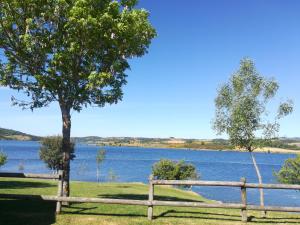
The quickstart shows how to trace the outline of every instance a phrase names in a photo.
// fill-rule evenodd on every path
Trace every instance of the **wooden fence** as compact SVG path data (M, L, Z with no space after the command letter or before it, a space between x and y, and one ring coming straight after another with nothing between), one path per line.
M58 180L58 183L57 196L37 195L33 195L13 194L1 194L0 192L0 197L4 198L31 199L39 199L46 200L57 201L56 208L56 213L60 213L62 205L62 201L58 199L54 200L53 196L54 197L59 198L57 197L62 197L63 191L63 171L60 170L57 174L42 174L22 173L14 173L0 172L0 177L19 178L28 178L43 179Z
M34 178L47 179L58 179L58 187L57 196L43 195L30 195L0 194L0 197L26 199L40 199L48 201L57 201L56 209L56 213L60 213L63 202L92 203L114 204L133 205L140 205L148 207L148 219L153 220L153 212L154 206L188 207L207 208L217 208L240 209L242 221L247 222L247 210L271 211L292 212L300 212L300 207L265 206L263 207L256 205L251 205L247 204L247 188L279 189L300 190L300 185L272 184L267 184L247 183L245 178L241 178L240 182L216 181L200 181L186 180L182 181L176 180L155 180L151 175L149 181L149 191L148 200L117 199L103 198L68 197L62 197L63 174L60 170L59 174L47 175L49 174L36 174L14 173L0 173L0 177ZM189 201L163 201L155 200L154 187L157 185L173 185L180 186L178 185L207 186L232 187L238 187L241 191L241 203L208 203Z
M246 222L248 218L247 215L247 210L269 211L292 212L300 212L300 207L293 207L271 206L265 206L251 205L247 204L247 188L277 189L296 190L300 190L300 185L274 184L267 184L247 183L245 178L241 178L240 182L216 181L200 181L187 180L183 181L177 180L153 180L153 176L150 176L149 183L149 202L153 204L148 205L148 219L152 221L153 215L153 206L170 206L187 207L210 208L217 208L240 209L241 211L242 222ZM213 204L197 202L166 201L158 201L154 200L154 185L181 185L204 186L209 186L232 187L239 187L241 190L241 203L213 203Z

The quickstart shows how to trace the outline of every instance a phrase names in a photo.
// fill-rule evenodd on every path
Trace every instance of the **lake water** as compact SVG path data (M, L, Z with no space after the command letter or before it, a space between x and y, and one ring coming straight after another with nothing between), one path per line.
M257 182L257 178L249 153L235 152L209 151L200 151L165 149L160 149L129 147L103 147L107 152L105 160L101 166L101 181L109 181L108 175L110 170L117 175L120 182L142 182L146 183L151 172L151 168L154 163L163 158L175 160L184 160L195 165L203 180L234 181L239 181L241 177L246 177L248 182ZM8 163L0 169L1 171L18 172L21 164L24 168L23 172L42 173L50 173L43 162L39 159L39 142L7 141L0 141L0 151L5 152L8 156ZM95 156L99 147L95 146L77 144L75 152L76 158L71 163L71 179L83 181L96 181L96 163ZM295 157L295 154L277 154L255 153L255 155L261 171L264 183L276 183L276 179L273 175L274 172L279 170L284 162L288 158ZM210 187L193 187L194 191L208 198L226 202L240 202L240 192L239 188ZM265 205L300 206L300 191L275 190L265 190ZM248 202L251 204L259 204L259 199L258 190L252 189L247 189Z

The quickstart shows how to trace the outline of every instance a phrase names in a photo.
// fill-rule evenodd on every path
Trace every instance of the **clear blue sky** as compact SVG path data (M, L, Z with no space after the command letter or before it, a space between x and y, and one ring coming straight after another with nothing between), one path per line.
M280 135L285 136L300 136L300 30L300 1L296 0L253 0L249 1L231 0L188 0L184 1L174 0L153 1L141 0L139 6L149 10L151 14L151 22L157 30L158 36L153 42L146 56L131 61L131 71L128 71L128 83L124 89L124 99L118 105L84 109L80 114L72 112L72 136L86 136L90 135L109 136L179 137L192 138L212 138L216 137L211 128L211 121L214 115L214 99L216 95L216 89L238 68L240 59L246 56L252 58L256 63L257 69L263 75L276 78L281 85L276 100L270 105L271 109L279 102L289 98L293 99L295 103L295 110L292 116L282 120ZM38 135L46 135L59 134L61 130L60 112L57 104L53 103L50 107L33 111L23 111L19 108L11 106L10 97L14 92L1 88L0 93L0 127L10 128Z

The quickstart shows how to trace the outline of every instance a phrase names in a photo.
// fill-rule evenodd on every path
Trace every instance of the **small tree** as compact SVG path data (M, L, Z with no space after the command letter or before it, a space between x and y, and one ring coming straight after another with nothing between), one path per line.
M111 182L116 182L117 181L119 177L113 169L110 169L108 172L108 180Z
M5 153L1 152L0 153L0 167L6 164L7 160L7 155Z
M106 156L106 151L103 149L101 149L97 151L96 159L97 167L97 175L96 173L97 178L97 182L101 181L100 180L100 166L101 164L104 160Z
M40 159L44 161L49 169L56 173L60 170L64 169L63 168L64 151L63 150L63 138L60 136L50 136L42 139L41 143L40 152L39 150ZM75 144L71 141L70 159L72 160L75 158L74 149Z
M278 83L273 79L266 79L258 73L252 60L248 59L243 59L240 63L240 67L238 71L232 75L228 83L224 84L218 91L218 94L215 100L216 112L213 128L220 134L226 133L229 137L231 144L239 148L245 149L250 153L257 175L259 183L262 184L262 178L255 158L253 152L263 142L268 141L275 137L279 130L279 125L278 120L284 116L292 112L293 108L290 101L283 103L279 106L278 113L273 122L267 121L266 116L267 115L266 108L267 104L275 95L279 87ZM260 189L260 200L261 206L264 206L264 200L263 189ZM258 135L261 135L258 142Z
M155 163L152 167L152 173L154 177L158 179L171 180L180 180L193 179L197 179L200 177L199 176L196 169L194 165L186 163L182 160L178 162L166 159L161 159L159 162Z
M276 176L279 182L287 184L300 184L300 157L298 154L296 158L292 158L285 160L284 164L278 173L275 173Z
M25 167L24 162L25 161L21 160L18 166L18 170L20 171L24 171Z

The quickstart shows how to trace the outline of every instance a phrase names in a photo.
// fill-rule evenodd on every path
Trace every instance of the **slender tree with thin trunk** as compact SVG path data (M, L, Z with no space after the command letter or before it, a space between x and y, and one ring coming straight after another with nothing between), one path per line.
M290 100L280 104L277 114L274 119L270 122L266 108L269 101L275 96L279 86L277 82L273 79L268 79L262 76L258 73L252 60L246 58L241 60L239 70L231 76L230 80L219 89L215 100L216 112L215 118L213 124L213 128L220 134L226 133L229 137L231 144L239 148L245 149L249 152L260 184L263 182L261 174L254 155L253 151L263 143L270 141L277 136L279 129L279 119L291 113L293 109L292 103ZM261 206L264 206L264 198L263 189L260 189L260 202Z
M126 71L130 68L128 60L134 57L141 57L146 53L151 41L157 34L148 19L149 13L145 10L136 8L137 0L121 0L117 1L103 0L0 0L0 7L0 61L0 84L25 93L30 98L26 100L12 97L13 103L22 107L33 109L46 106L53 102L58 102L61 111L64 160L63 168L64 172L64 196L69 196L70 152L71 120L71 110L80 112L82 108L90 105L102 107L106 104L114 104L122 99L122 88L126 83Z
M97 182L101 181L100 180L100 167L101 163L105 160L106 155L106 151L103 149L101 149L97 151L96 159L97 167Z

